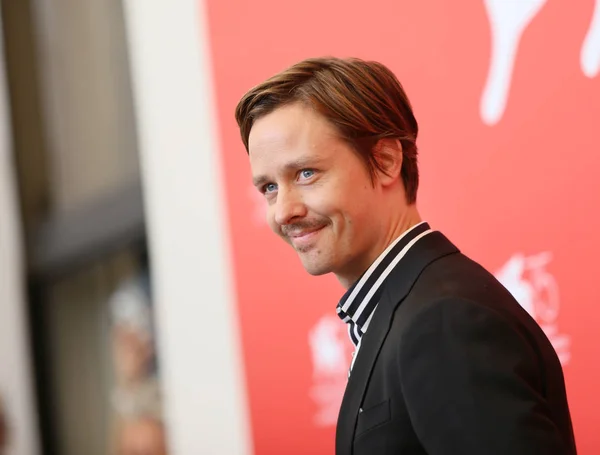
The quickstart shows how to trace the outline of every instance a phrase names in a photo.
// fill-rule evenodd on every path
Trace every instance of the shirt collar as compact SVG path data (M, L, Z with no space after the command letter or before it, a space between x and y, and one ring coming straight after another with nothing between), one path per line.
M424 221L410 228L393 241L378 257L356 283L352 285L342 297L337 306L337 314L343 321L347 323L350 337L354 345L358 344L368 327L383 290L383 283L389 274L396 266L409 249L421 238L432 231L428 223Z

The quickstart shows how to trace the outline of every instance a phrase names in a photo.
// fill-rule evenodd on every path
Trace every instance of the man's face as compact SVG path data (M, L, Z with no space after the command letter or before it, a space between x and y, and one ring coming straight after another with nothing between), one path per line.
M140 419L123 422L120 432L119 445L119 455L166 455L167 451L164 430L162 424L153 418L147 418L141 417Z
M332 272L338 275L360 275L375 258L372 251L377 241L377 215L378 187L372 184L366 165L352 148L341 139L332 125L316 112L299 104L292 104L278 109L256 121L250 133L249 142L250 163L255 185L268 201L267 219L272 230L292 246L298 254L306 270L314 276Z

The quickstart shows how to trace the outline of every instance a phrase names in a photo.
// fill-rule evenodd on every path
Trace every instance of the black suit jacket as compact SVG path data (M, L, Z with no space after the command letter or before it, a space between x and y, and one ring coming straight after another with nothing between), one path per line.
M561 365L552 346L541 329L505 288L488 272L465 256L441 233L435 231L418 241L387 278L381 300L364 337L348 382L339 415L336 436L336 455L572 455L576 450Z

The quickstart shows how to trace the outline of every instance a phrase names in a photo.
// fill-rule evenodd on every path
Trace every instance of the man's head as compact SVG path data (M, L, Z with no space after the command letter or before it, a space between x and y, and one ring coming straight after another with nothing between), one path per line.
M240 101L236 110L236 117L244 144L249 154L254 183L268 201L268 220L272 229L295 248L308 272L315 275L332 272L341 277L355 278L363 272L395 236L394 231L415 205L418 185L417 151L416 142L418 127L406 94L394 74L381 64L354 59L323 58L303 60L250 90Z
M168 454L163 423L151 416L142 416L134 419L126 419L122 422L118 436L117 447L117 453L120 455L164 455Z

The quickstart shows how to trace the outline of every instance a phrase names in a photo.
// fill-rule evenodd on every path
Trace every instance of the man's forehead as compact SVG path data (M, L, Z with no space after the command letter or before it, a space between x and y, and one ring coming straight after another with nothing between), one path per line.
M310 114L303 115L305 109L300 106L291 105L279 108L255 120L252 126L249 136L249 144L250 148L260 147L264 144L275 143L288 142L292 141L304 132L307 126L307 121Z
M274 138L255 143L249 147L249 153L250 163L252 167L265 167L274 168L286 166L298 162L321 161L329 156L333 146L329 137L319 137L311 139L290 141L282 140L278 140Z
M300 147L316 147L321 143L338 137L335 128L323 117L312 109L299 104L295 104L281 107L255 121L250 131L248 143L250 152L265 148L270 149Z

